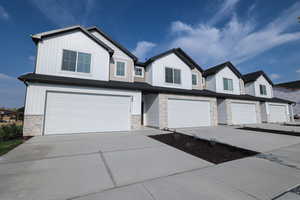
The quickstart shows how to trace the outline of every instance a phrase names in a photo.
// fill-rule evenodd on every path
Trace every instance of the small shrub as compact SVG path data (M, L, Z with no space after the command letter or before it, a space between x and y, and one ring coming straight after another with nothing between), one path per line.
M6 141L14 139L22 138L23 133L22 132L22 126L18 126L15 124L11 124L13 125L7 125L0 127L0 141Z

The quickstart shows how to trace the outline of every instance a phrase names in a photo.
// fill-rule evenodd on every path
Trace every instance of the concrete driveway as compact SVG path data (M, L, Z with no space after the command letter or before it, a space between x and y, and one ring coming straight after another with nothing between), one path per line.
M212 128L184 129L189 134L196 132L202 137L212 134L220 140L244 146L250 147L254 149L269 151L261 156L241 159L216 165L190 155L144 136L150 134L160 134L165 132L152 129L139 131L99 134L87 134L35 137L18 147L0 159L0 199L7 200L29 199L62 200L68 199L85 200L113 200L117 199L132 200L161 200L170 199L179 200L186 199L196 200L200 199L211 200L256 200L271 199L300 184L300 170L297 166L300 162L299 152L300 144L298 138L290 136L286 139L269 136L255 137L260 135L253 133L247 136L251 132L232 131L230 127L216 127ZM280 139L284 141L273 142L273 148L267 143ZM281 160L269 158L271 156L282 156ZM237 140L229 139L235 135L239 135ZM263 148L263 142L267 146ZM259 143L254 145L248 143Z
M120 186L137 183L147 180L211 166L214 164L195 157L144 136L144 135L150 132L145 130L140 132L132 132L100 134L88 134L36 137L13 150L1 158L0 163L0 200L9 199L13 200L22 199L65 199L98 192ZM156 129L149 133L157 133Z

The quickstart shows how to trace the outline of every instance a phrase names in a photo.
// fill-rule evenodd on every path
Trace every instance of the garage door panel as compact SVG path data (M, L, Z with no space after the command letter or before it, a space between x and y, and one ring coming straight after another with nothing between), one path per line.
M231 103L232 122L232 124L252 124L257 123L256 108L256 104L244 103Z
M284 105L278 105L270 104L269 107L269 114L270 118L269 121L274 123L279 122L286 122L287 120L286 106Z
M171 128L189 127L206 126L210 126L211 124L210 113L210 102L208 101L186 100L176 99L169 99L168 102L168 127Z
M96 132L111 131L130 130L130 97L104 95L86 94L64 93L48 92L47 97L45 125L45 134L54 134L75 133Z

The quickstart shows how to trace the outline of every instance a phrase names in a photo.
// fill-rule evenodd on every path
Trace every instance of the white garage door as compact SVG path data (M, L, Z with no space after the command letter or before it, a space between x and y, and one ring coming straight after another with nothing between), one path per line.
M185 100L175 99L169 99L168 102L168 127L171 128L190 127L209 126L211 125L210 110L210 102L208 101Z
M232 120L232 124L252 124L257 123L256 112L256 106L255 104L247 103L231 103Z
M269 122L286 122L287 120L286 106L284 105L279 105L269 104L269 111L270 117Z
M90 94L68 93L48 92L47 95L44 134L57 134L80 133L114 131L130 130L130 97L124 96L116 96L104 95Z

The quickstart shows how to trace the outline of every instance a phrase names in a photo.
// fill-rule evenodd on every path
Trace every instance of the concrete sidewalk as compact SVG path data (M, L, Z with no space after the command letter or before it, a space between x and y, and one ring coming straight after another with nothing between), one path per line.
M208 127L188 128L176 129L176 131L184 134L193 135L206 140L215 139L220 142L223 143L259 152L268 152L273 150L278 149L300 143L300 137L291 136L274 134L268 133L259 132L236 129L236 127L226 126L219 126L215 127Z

